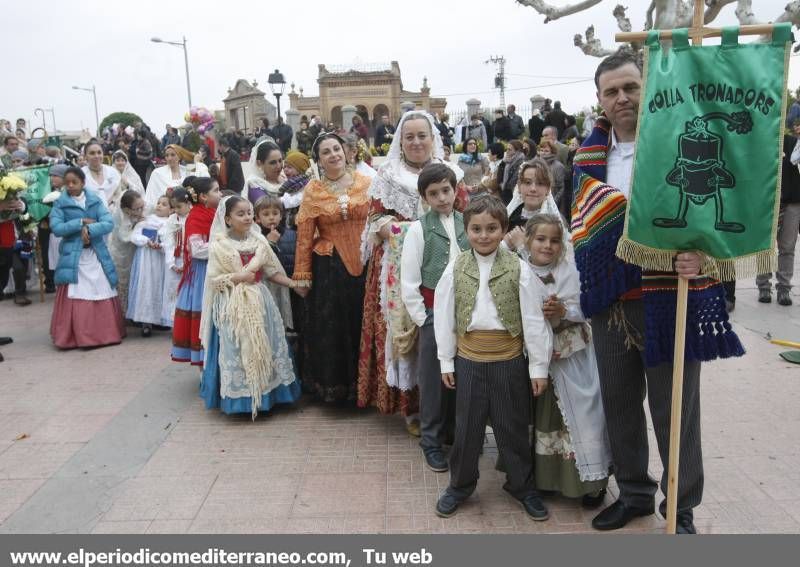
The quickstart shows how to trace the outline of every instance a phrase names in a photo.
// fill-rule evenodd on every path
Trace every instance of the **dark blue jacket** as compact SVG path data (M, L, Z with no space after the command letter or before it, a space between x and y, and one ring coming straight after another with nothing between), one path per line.
M276 253L288 277L292 277L294 271L295 259L295 251L297 238L295 230L285 228L282 233L281 237L277 243L277 248Z

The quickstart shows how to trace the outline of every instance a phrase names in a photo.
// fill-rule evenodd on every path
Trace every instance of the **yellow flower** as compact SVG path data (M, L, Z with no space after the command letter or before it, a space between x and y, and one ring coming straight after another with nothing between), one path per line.
M0 178L0 189L7 191L17 191L26 189L27 185L24 179L13 173L10 173Z

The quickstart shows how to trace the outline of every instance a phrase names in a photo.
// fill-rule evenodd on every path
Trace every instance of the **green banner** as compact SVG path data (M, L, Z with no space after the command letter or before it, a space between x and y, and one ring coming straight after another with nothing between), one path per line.
M650 32L645 51L644 86L640 102L633 173L624 234L617 251L618 257L647 269L671 271L674 254L683 250L697 250L706 254L705 272L727 280L775 271L775 240L778 214L787 71L792 37L790 24L777 24L770 43L738 44L738 27L723 28L722 45L689 47L687 29L673 31L673 47L665 51L659 43L657 31Z
M27 188L21 195L27 204L28 212L34 220L39 221L48 216L51 209L51 205L43 204L42 199L52 191L50 183L49 173L50 165L43 165L28 168L18 169L13 172L26 181Z

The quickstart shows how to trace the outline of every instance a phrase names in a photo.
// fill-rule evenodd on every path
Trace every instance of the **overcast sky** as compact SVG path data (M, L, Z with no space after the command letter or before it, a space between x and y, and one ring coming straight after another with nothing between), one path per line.
M75 2L49 2L39 5L22 2L3 3L5 53L0 101L0 117L13 121L24 116L34 127L42 124L33 109L54 107L57 128L64 131L96 126L91 93L73 90L71 86L96 87L100 118L117 110L137 113L160 134L166 122L179 124L188 108L182 48L149 42L152 36L175 41L187 37L193 104L215 110L224 108L222 100L238 78L257 79L262 90L268 93L267 75L277 67L308 96L317 95L317 65L399 61L405 90L418 91L426 75L433 96L446 96L449 110L461 109L467 99L476 97L488 105L498 105L499 93L493 89L494 66L483 63L492 55L506 56L506 102L524 105L534 93L561 100L569 113L595 102L593 81L556 86L545 86L592 77L598 60L584 55L572 44L572 37L593 22L603 43L612 45L616 24L611 13L618 0L607 0L587 11L546 24L538 13L511 0L420 0L341 2L318 0L137 1L124 3L94 0ZM768 22L781 13L787 0L755 0L756 17ZM642 29L647 1L627 1L634 29ZM789 81L793 89L800 81L800 57L793 57ZM733 5L727 7L714 24L736 24ZM289 106L287 97L282 98L282 110ZM566 0L550 0L555 5L567 4ZM52 128L49 112L46 123Z

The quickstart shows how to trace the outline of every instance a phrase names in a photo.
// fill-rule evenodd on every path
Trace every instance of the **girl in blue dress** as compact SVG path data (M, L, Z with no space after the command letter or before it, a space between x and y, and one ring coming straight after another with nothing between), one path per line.
M277 403L295 403L301 393L285 336L283 319L264 281L277 283L294 289L295 282L287 277L270 245L255 224L252 204L246 199L231 195L220 202L212 225L201 324L201 341L205 351L205 361L201 384L201 393L208 409L218 407L225 413L250 413L254 419L258 412L266 412Z

